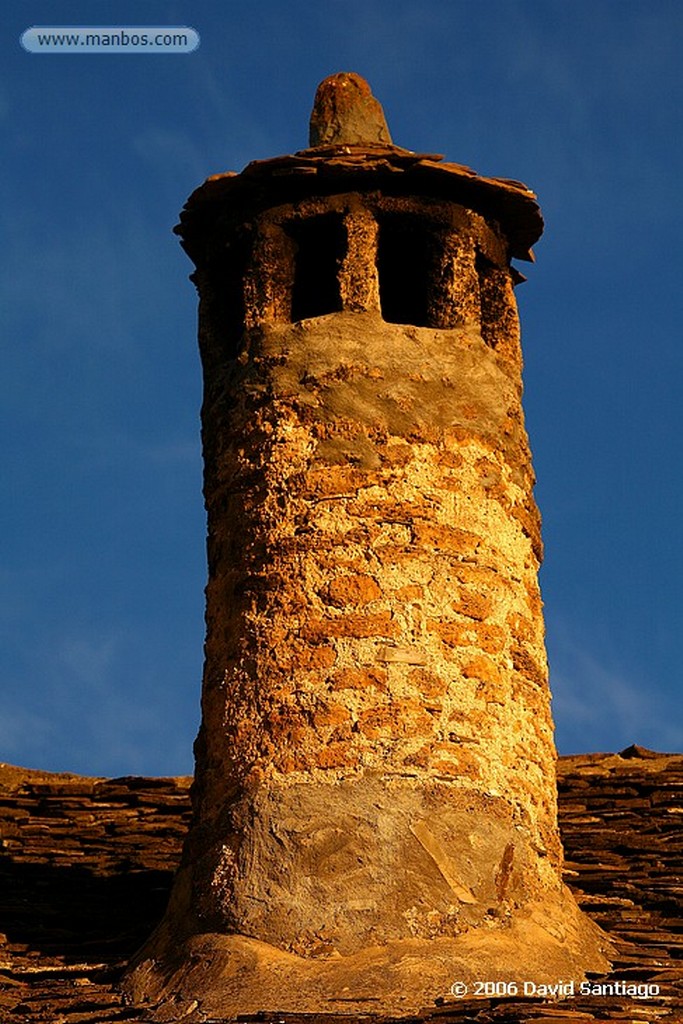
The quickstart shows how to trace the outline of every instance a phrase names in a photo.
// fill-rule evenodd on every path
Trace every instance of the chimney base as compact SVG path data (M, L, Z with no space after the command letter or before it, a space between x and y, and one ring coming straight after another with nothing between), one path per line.
M547 987L579 982L586 973L608 969L606 936L580 911L536 837L525 826L523 813L502 796L451 783L377 777L331 785L304 783L260 785L231 807L231 819L238 829L239 844L221 844L222 854L204 878L203 886L231 923L232 935L212 932L205 900L182 866L167 917L140 955L127 980L128 992L137 1004L160 1004L158 1021L172 1020L194 1003L211 1018L258 1012L333 1013L371 1011L407 1015L450 996L455 983L466 984L468 997L525 994L524 982ZM499 984L492 990L481 983Z
M568 890L557 892L554 904L546 900L527 907L506 924L492 924L488 931L475 930L453 938L405 939L363 949L349 956L333 954L307 959L246 936L209 934L194 935L163 960L151 957L139 963L127 980L128 992L137 1005L150 1006L150 1022L192 1021L194 1009L211 1018L228 1018L262 1012L336 1014L381 1012L400 1016L434 1008L436 1000L498 996L553 995L539 986L559 986L558 995L571 995L587 972L603 972L610 968L604 952L605 935L578 911Z

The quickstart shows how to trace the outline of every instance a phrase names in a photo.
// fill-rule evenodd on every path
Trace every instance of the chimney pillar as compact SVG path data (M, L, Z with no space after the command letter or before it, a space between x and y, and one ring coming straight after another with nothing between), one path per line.
M206 657L191 828L168 914L128 979L136 998L199 1005L203 1013L414 1011L448 994L452 983L486 981L556 984L605 967L602 936L580 913L561 880L562 855L557 824L552 726L538 573L542 552L532 466L521 406L521 358L511 259L527 259L543 227L534 195L521 183L483 177L432 154L416 154L392 145L380 106L359 76L338 74L321 85L312 119L312 148L211 178L188 200L178 231L197 269L205 398L202 409L209 562Z

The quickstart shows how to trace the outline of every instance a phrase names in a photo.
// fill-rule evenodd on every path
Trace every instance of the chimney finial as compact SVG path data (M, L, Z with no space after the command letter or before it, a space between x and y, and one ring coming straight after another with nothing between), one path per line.
M309 147L373 144L393 145L381 104L372 94L369 84L359 74L342 72L328 77L318 87L310 120Z

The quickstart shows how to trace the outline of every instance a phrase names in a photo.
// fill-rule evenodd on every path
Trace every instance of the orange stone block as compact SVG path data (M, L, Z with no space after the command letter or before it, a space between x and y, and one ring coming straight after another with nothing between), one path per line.
M511 612L506 616L506 621L513 635L520 640L533 642L537 642L542 639L542 631L539 627L532 619L515 612Z
M544 687L547 683L547 672L523 646L516 646L511 650L513 667L521 674L539 686Z
M462 669L462 673L465 678L472 678L491 683L499 683L501 680L501 672L495 662L483 655L474 658L465 665Z
M455 612L464 616L477 620L483 620L491 615L493 604L492 599L487 595L474 592L466 592L460 595L458 600L454 601L451 606Z
M386 446L381 453L382 460L391 466L397 466L401 467L407 465L413 457L413 451L411 447L404 443L394 443Z
M411 684L426 698L432 699L443 696L448 688L448 682L437 674L421 668L417 668L410 672L408 677Z
M317 752L313 760L316 767L327 769L339 768L352 766L357 763L358 759L357 753L351 745L347 742L334 742L328 744L323 748Z
M459 468L463 466L464 460L461 454L448 450L440 452L435 460L437 465L446 468Z
M312 720L313 726L317 729L334 728L349 722L350 718L350 713L348 709L341 705L330 705L318 709L313 713Z
M461 529L427 521L417 521L412 524L412 532L413 542L419 546L451 553L466 554L471 554L481 542L481 538L469 531Z
M483 565L476 565L469 563L459 563L454 568L454 572L457 579L461 584L471 586L475 589L482 588L490 592L507 592L510 588L510 583L493 568Z
M360 732L369 739L376 739L384 737L396 738L430 733L432 729L430 716L416 701L404 700L376 706L365 711L359 715L358 723Z
M334 690L347 689L356 689L361 690L374 687L380 690L385 690L387 686L387 672L382 669L373 668L363 669L348 668L338 671L332 678L332 686Z
M311 469L305 474L300 474L297 479L300 492L307 497L320 497L338 494L354 494L362 487L368 487L373 481L368 473L353 466L340 466L331 465L321 469Z
M400 631L398 625L392 618L391 614L387 612L374 615L349 615L332 618L312 620L304 629L304 635L311 640L338 637L353 637L357 638L378 637L395 637Z
M382 593L379 586L372 577L365 575L349 575L337 577L331 581L328 588L328 602L337 607L365 605L381 597Z
M482 778L482 769L478 758L460 747L455 758L443 758L432 761L432 770L438 775L467 778L473 780Z
M276 657L278 668L286 671L297 670L310 671L330 668L335 662L337 656L334 648L326 645L313 645L295 641L276 649Z
M430 631L438 634L444 643L451 647L476 647L487 653L498 653L505 648L506 634L502 627L492 624L472 622L464 623L445 620L428 620L427 627Z

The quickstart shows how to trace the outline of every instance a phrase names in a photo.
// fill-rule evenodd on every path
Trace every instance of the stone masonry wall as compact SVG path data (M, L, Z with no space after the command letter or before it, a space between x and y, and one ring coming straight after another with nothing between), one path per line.
M499 802L536 860L531 874L555 884L561 868L554 793L554 752L537 573L542 553L530 458L521 412L521 360L514 298L501 243L480 216L439 205L442 255L426 316L455 326L420 327L384 321L376 272L377 212L411 213L411 205L337 197L323 208L340 214L349 242L338 273L341 311L289 323L297 218L304 220L321 209L311 202L270 212L255 228L245 289L250 324L233 359L224 358L220 278L209 269L196 275L202 299L200 337L208 379L203 415L209 540L206 667L195 801L203 827L191 842L199 915L216 922L216 890L223 891L224 916L238 931L247 929L236 908L245 794L315 784L332 791L355 779L393 780L411 792L433 783L447 804L455 791ZM490 871L497 879L511 875L512 846L505 840ZM519 852L516 865L525 876L529 854Z

